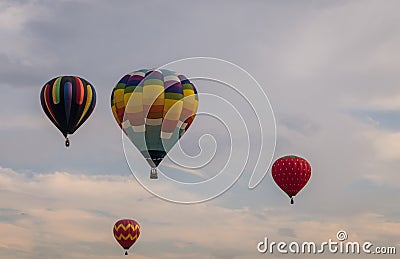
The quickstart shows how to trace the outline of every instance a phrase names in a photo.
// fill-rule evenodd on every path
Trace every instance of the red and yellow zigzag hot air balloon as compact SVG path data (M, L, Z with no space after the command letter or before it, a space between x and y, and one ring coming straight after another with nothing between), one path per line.
M291 204L294 204L293 198L307 183L311 176L311 167L309 163L303 158L292 155L282 157L275 161L272 167L272 174L273 178L276 183L291 199Z
M137 240L140 234L140 226L135 220L129 219L123 219L118 221L114 224L113 232L116 240L120 245L121 245L123 249L128 250ZM128 252L126 250L125 255L128 255Z

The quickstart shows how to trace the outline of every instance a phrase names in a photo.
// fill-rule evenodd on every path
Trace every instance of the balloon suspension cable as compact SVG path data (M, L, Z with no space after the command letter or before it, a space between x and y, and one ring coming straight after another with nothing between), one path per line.
M128 251L127 252L126 250L125 255L128 255Z
M66 137L65 144L66 147L69 147L70 146L70 142L68 138L69 137Z
M150 179L158 179L157 168L151 168L150 177Z
M291 204L294 204L294 201L292 196L291 199Z

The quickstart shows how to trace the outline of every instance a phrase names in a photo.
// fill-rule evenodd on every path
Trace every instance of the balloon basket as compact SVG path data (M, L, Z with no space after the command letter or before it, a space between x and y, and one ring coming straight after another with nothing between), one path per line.
M158 179L157 168L151 168L150 177L150 179Z

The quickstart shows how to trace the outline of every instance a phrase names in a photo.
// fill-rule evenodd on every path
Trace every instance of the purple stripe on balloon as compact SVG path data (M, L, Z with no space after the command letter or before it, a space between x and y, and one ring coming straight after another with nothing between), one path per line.
M126 86L127 87L135 86L139 86L143 80L130 80Z
M127 86L138 86L140 83L144 78L143 76L138 75L134 75L132 76L131 76L127 82Z
M130 77L130 75L126 75L117 83L120 84L126 84Z
M178 75L178 77L182 83L183 84L188 82L185 82L186 80L189 81L184 75Z
M165 88L165 92L174 93L182 93L182 86L180 82L174 81L170 80L172 81L166 81L164 84Z
M72 83L70 82L66 82L64 85L64 102L65 107L66 121L67 125L69 124L69 120L70 116L72 101Z

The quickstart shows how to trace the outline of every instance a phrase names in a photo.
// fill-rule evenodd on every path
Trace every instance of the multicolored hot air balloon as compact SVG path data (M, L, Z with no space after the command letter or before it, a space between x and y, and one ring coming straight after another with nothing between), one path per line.
M291 199L291 204L294 204L293 198L307 183L311 176L311 167L309 163L303 158L292 155L282 157L275 161L272 167L272 175L274 180L277 184Z
M194 85L184 76L168 70L162 69L142 69L126 75L120 80L112 91L111 100L112 111L116 121L131 141L139 150L145 158L151 167L150 179L157 179L157 167L169 151L184 134L193 122L198 108L198 98L197 91Z
M42 107L45 113L52 123L59 129L66 139L65 142L66 147L70 145L68 135L74 133L87 119L91 114L95 107L96 103L96 93L94 87L89 82L82 78L75 76L61 76L54 78L45 84L41 90L40 97Z
M128 251L127 251L137 240L140 234L140 226L135 220L129 219L124 219L117 221L114 225L113 229L113 233L116 240L122 247L122 248L126 250L125 255L128 255Z

